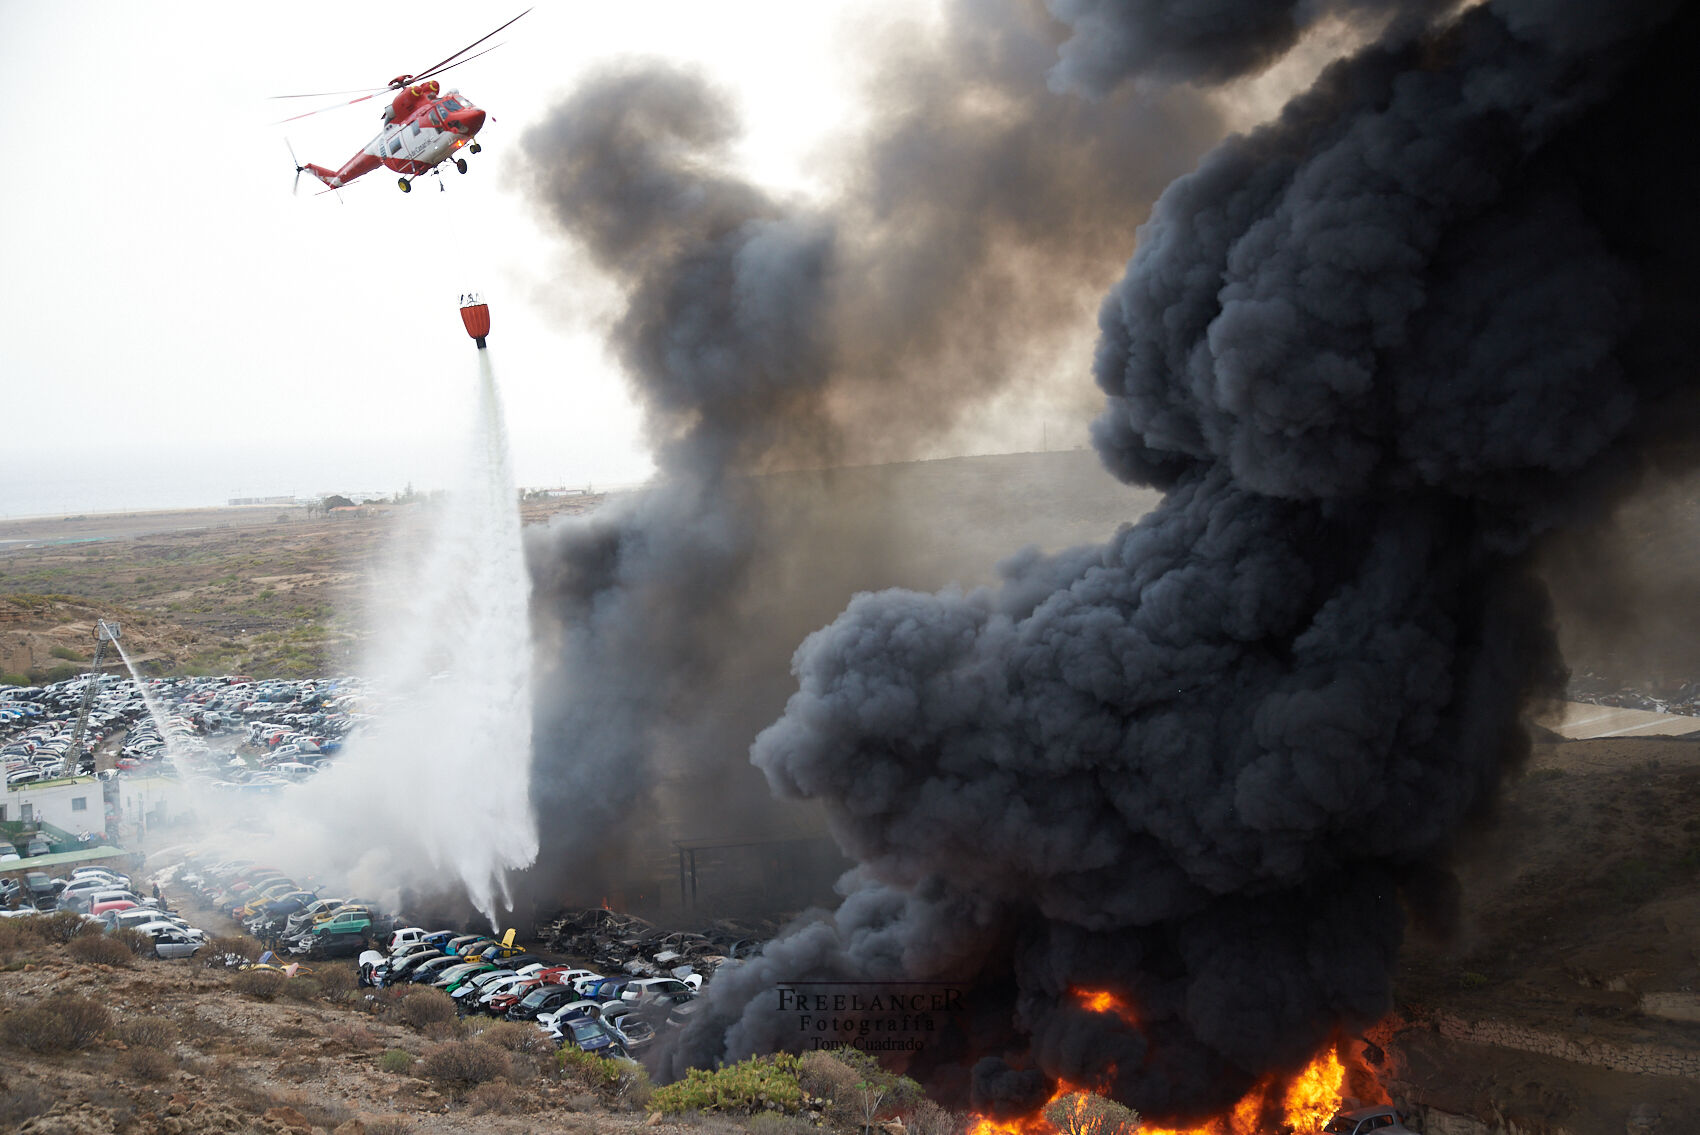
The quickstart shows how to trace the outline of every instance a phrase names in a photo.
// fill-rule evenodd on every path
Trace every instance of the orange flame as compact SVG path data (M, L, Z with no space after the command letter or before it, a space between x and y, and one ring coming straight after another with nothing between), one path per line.
M1096 1012L1114 1014L1130 1025L1137 1026L1137 1018L1132 1005L1109 990L1093 990L1076 987L1069 990L1084 1008Z
M1260 1084L1245 1095L1228 1114L1189 1129L1160 1129L1146 1125L1140 1127L1140 1135L1253 1135L1262 1130L1263 1117L1277 1101L1271 1094L1280 1090L1279 1102L1285 1125L1296 1135L1318 1135L1341 1106L1345 1069L1334 1047L1330 1047L1283 1087L1272 1080ZM1003 1122L980 1116L968 1129L967 1135L1060 1135L1057 1129L1043 1118L1043 1108L1034 1114ZM1106 1011L1093 1003L1094 999L1114 996L1097 991L1075 990L1083 1005L1096 1011ZM1064 1096L1090 1089L1060 1081L1047 1105Z

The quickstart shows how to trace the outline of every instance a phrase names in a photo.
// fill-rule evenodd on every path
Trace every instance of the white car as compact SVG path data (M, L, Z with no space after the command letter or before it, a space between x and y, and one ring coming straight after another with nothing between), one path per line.
M388 953L393 955L404 946L413 944L421 941L430 933L421 927L406 927L398 929L392 933L386 948Z
M575 970L570 972L577 975L564 983L572 985L575 991L586 997L591 986L605 979L604 975L592 972Z
M695 997L695 988L676 978L647 978L634 981L627 985L620 995L620 999L630 1004L677 1003Z
M181 935L199 943L204 943L208 940L205 931L171 920L157 920L134 927L140 932L147 934L157 940L164 935Z
M567 1018L578 1016L587 1016L597 1019L601 1019L602 1003L591 1000L582 999L569 1002L555 1010L539 1014L535 1019L537 1024L546 1031L558 1031L560 1024Z

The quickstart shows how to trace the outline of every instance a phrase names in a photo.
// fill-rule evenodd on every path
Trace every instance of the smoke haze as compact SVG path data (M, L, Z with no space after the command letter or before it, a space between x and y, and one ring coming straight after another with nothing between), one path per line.
M1101 313L1095 373L1108 402L1092 433L1105 465L1121 479L1167 490L1160 507L1102 547L1011 560L997 590L863 594L796 654L797 692L751 753L778 793L824 804L836 838L861 864L838 911L797 930L735 973L723 973L670 1061L673 1070L796 1043L767 994L779 980L965 979L993 1025L918 1065L992 1110L1030 1111L1056 1078L1101 1085L1155 1121L1192 1121L1223 1109L1266 1073L1295 1071L1339 1028L1363 1027L1384 1013L1407 907L1443 917L1444 863L1459 827L1482 815L1528 748L1521 713L1563 688L1548 596L1533 571L1543 539L1597 518L1690 423L1695 175L1673 150L1695 19L1669 2L1613 7L1519 0L1481 5L1432 25L1434 6L1339 6L1390 18L1386 38L1333 67L1268 126L1225 142L1164 193ZM1103 93L1137 74L1219 80L1256 66L1293 40L1279 5L1218 4L1207 27L1153 36L1151 18L1179 6L1056 4L1085 41L1126 49L1064 48L1055 79ZM1071 987L1112 988L1136 1006L1137 1025L1075 1003Z

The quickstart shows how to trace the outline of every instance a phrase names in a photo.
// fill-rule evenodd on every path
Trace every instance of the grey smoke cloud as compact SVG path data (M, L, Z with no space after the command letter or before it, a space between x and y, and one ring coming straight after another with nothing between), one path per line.
M1605 21L1591 5L1511 0L1472 8L1415 36L1429 5L1397 12L1391 37L1330 68L1271 125L1225 142L1164 193L1102 311L1095 374L1108 402L1092 433L1105 465L1123 480L1166 488L1164 503L1102 547L1010 561L1000 589L864 594L796 652L797 691L751 752L777 793L823 803L837 838L862 864L839 911L790 936L718 989L669 1059L675 1069L790 1043L743 995L776 978L971 978L983 1002L1011 1006L1006 1028L918 1068L939 1081L964 1080L978 1106L1019 1110L1041 1101L1054 1078L1100 1084L1156 1121L1193 1121L1229 1105L1263 1074L1297 1070L1336 1029L1361 1027L1384 1013L1406 905L1428 903L1457 831L1489 808L1497 785L1526 755L1522 710L1563 683L1548 600L1532 569L1541 540L1621 493L1648 455L1690 427L1695 231L1683 205L1696 177L1661 141L1683 102L1693 9L1632 3ZM1210 80L1238 74L1290 39L1264 5L1202 8L1242 14L1250 42L1211 46L1226 22L1181 36L1175 65L1160 38L1091 73L1100 89L1124 69ZM1075 986L1115 988L1137 1006L1138 1026L1082 1009L1066 992ZM1109 7L1058 4L1083 34ZM1124 5L1136 31L1168 7Z
M833 192L823 203L781 200L736 175L730 157L738 129L730 103L699 76L658 64L622 63L587 81L526 137L520 180L536 204L618 289L623 303L610 337L643 408L663 480L643 497L530 536L539 657L534 797L545 822L543 862L593 900L601 873L582 866L596 854L617 862L624 841L701 835L704 823L759 825L786 816L746 761L750 740L780 711L790 687L785 662L803 634L827 621L857 589L893 583L900 524L864 524L870 537L851 543L834 522L833 476L762 490L747 475L910 457L968 410L1023 382L1045 348L1080 333L1101 290L1114 278L1155 195L1221 132L1217 116L1194 94L1094 102L1048 96L1044 82L1061 30L1032 5L999 2L954 8L935 41L907 45L880 65L870 131L843 144ZM688 814L663 815L652 797L657 784L682 777L700 785Z

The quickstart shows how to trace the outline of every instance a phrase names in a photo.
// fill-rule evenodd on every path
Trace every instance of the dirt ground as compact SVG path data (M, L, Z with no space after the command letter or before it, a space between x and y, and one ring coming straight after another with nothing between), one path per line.
M1457 859L1462 918L1449 937L1413 926L1398 964L1395 1013L1370 1035L1385 1054L1380 1078L1427 1132L1449 1135L1668 1135L1700 1130L1700 740L1641 738L1538 743L1533 760ZM104 1046L80 1055L0 1061L0 1101L62 1102L74 1115L32 1120L31 1131L170 1130L285 1130L267 1111L285 1107L327 1132L356 1119L369 1131L618 1131L643 1119L570 1084L544 1083L518 1088L504 1115L446 1096L422 1080L378 1069L385 1049L424 1052L432 1037L359 1005L257 999L230 989L231 976L196 965L152 962L109 971L73 961L57 946L0 974L0 1008L9 1013L53 990L97 991L120 1014L164 1013L182 1024L174 1069L152 1080L129 1072L125 1050ZM366 581L394 534L419 518L404 508L329 519L269 508L0 522L0 673L45 673L86 660L96 616L124 620L126 647L164 672L249 672L259 676L335 672L358 648ZM529 509L527 522L596 503L580 497ZM25 1116L0 1110L0 1129Z
M386 557L410 554L409 535L424 526L431 504L373 505L351 514L309 516L304 508L237 508L0 520L0 675L40 682L59 680L84 670L92 654L95 619L119 620L129 656L148 673L245 673L257 677L294 677L349 672L362 653L371 605L384 599L372 590L374 570ZM521 509L525 524L594 508L601 498L581 495L528 502Z
M1686 1132L1700 1128L1700 906L1700 740L1646 738L1540 743L1525 774L1505 795L1494 823L1484 826L1459 863L1463 921L1449 942L1414 931L1400 959L1397 981L1399 1012L1390 1047L1396 1085L1410 1102L1451 1114L1500 1119L1501 1128L1533 1133ZM1664 1060L1688 1074L1646 1074L1613 1068ZM1537 1049L1568 1042L1574 1059L1559 1059Z

